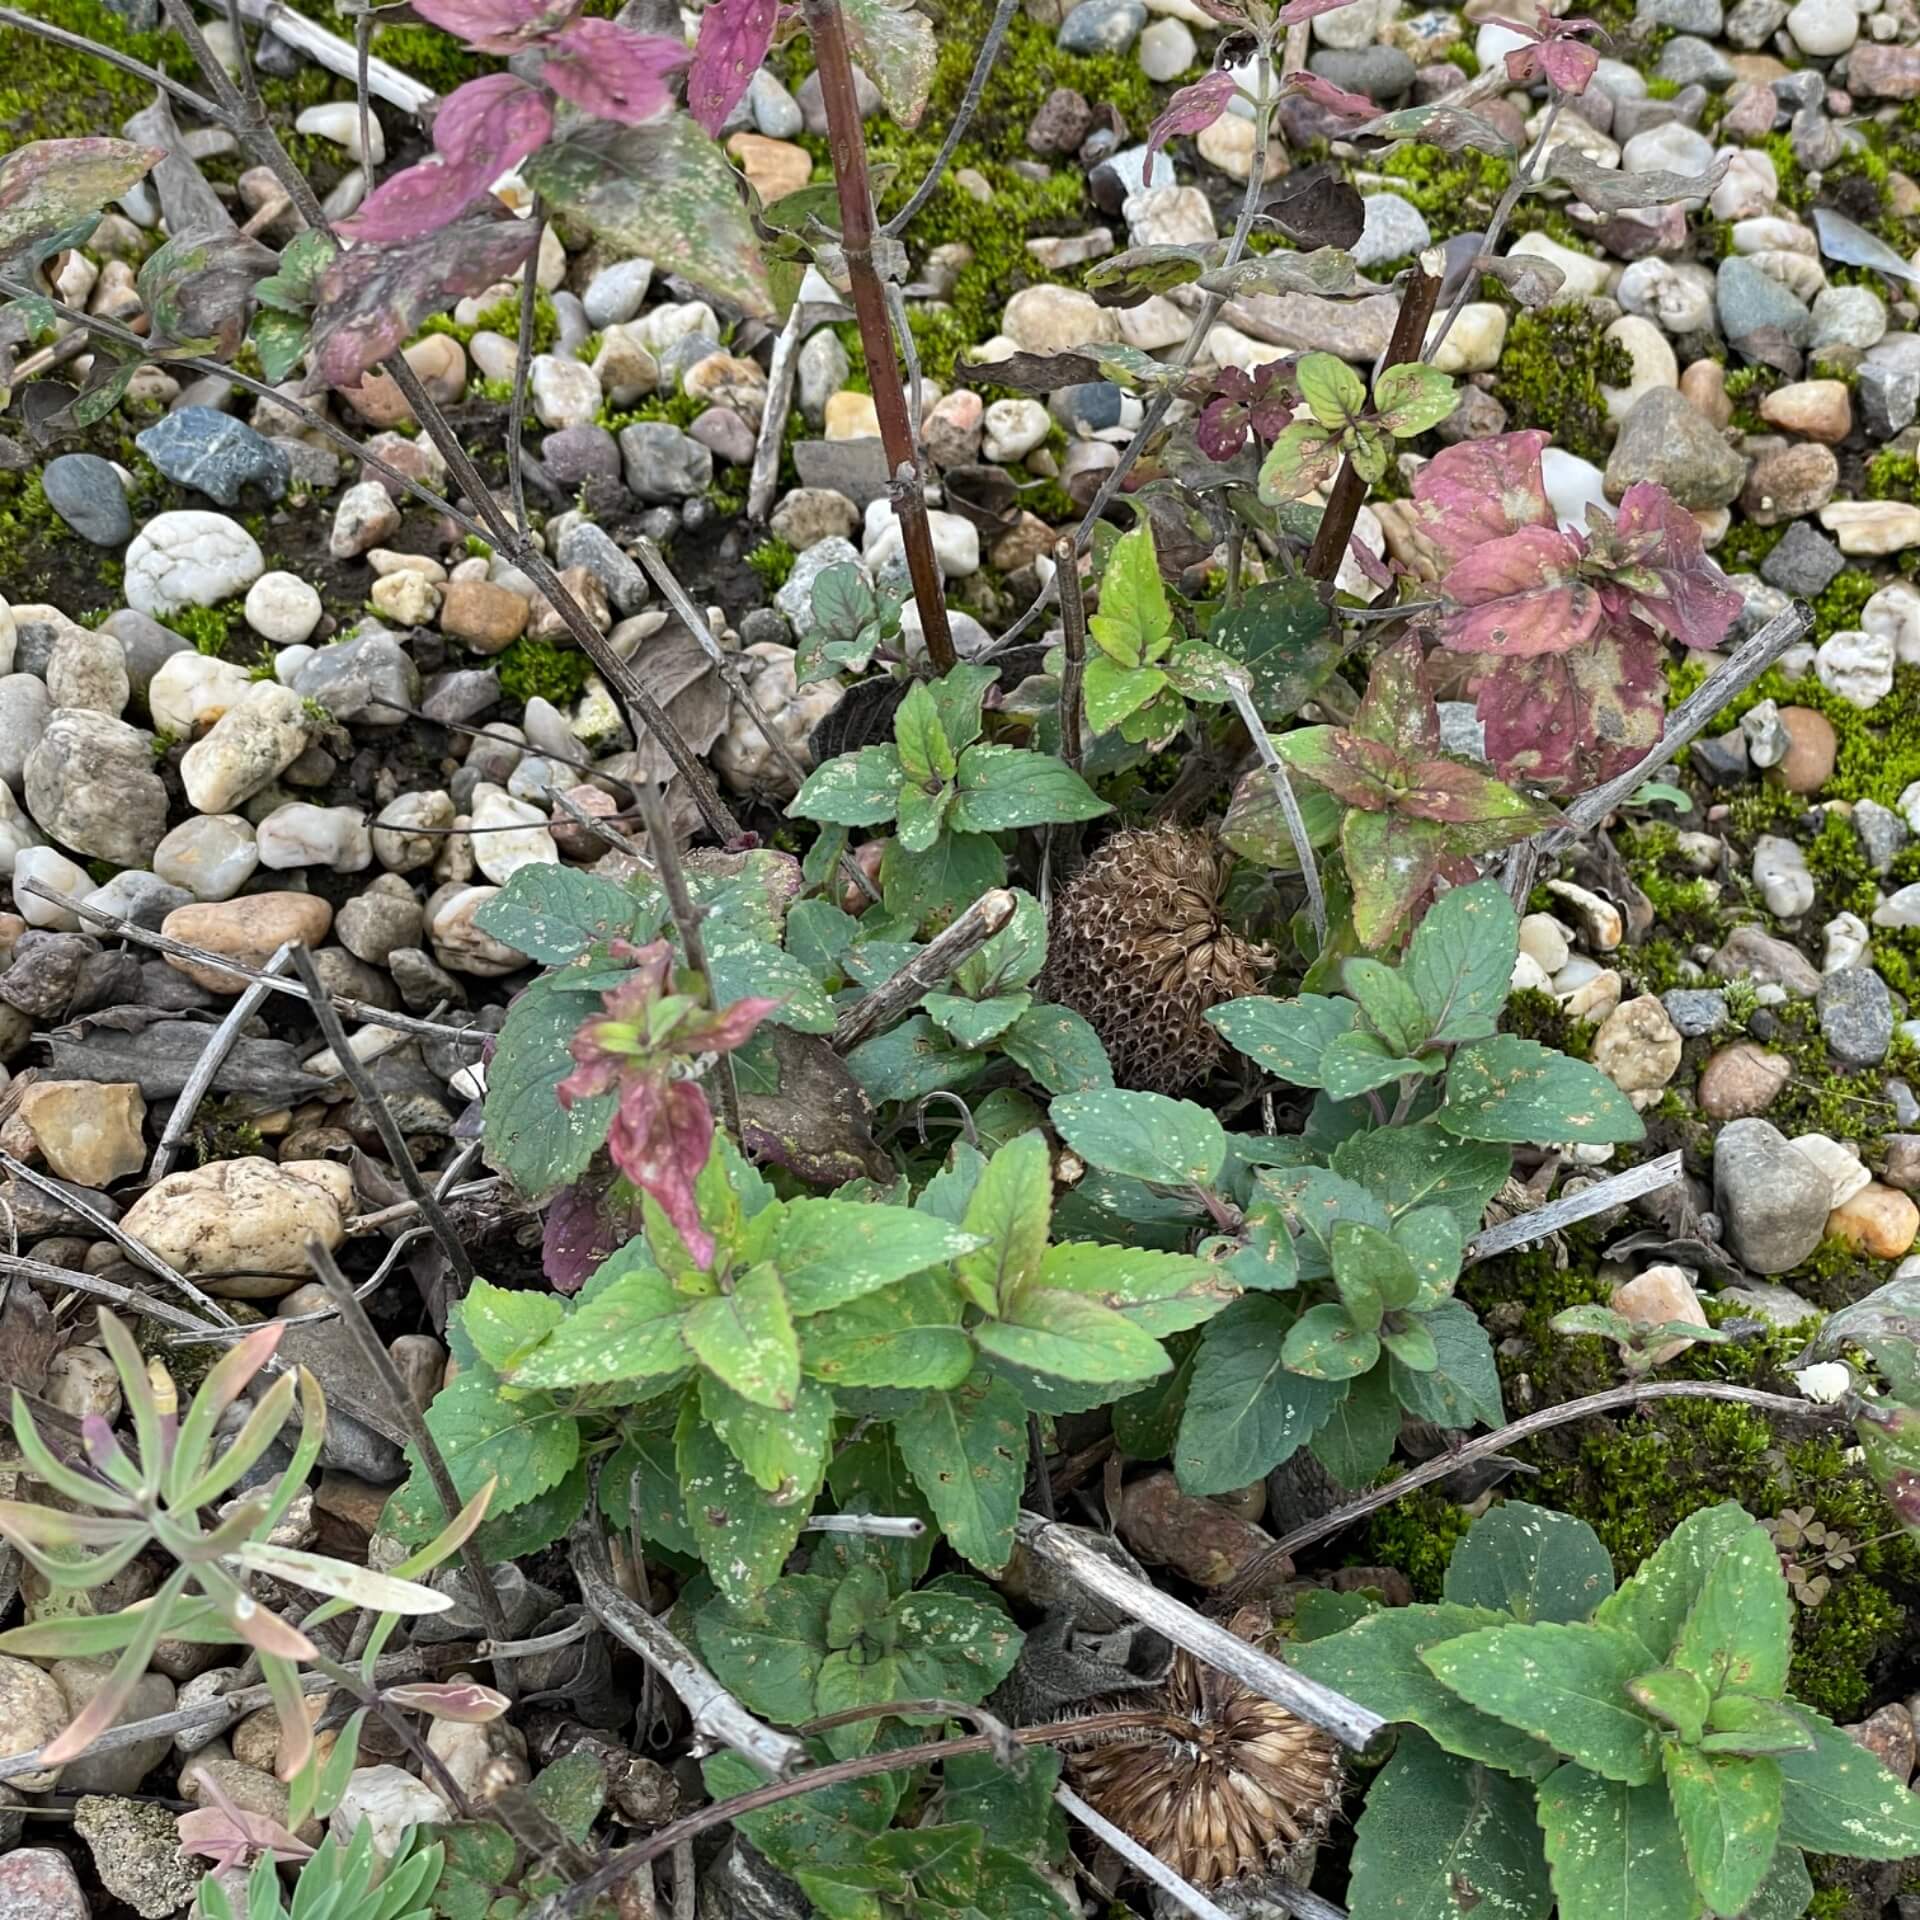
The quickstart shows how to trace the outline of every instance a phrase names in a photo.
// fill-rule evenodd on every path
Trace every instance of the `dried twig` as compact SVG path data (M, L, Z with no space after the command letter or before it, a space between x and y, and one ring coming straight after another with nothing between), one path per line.
M910 1011L929 992L938 988L969 955L1006 927L1018 906L1010 890L995 888L980 897L900 969L839 1017L831 1040L836 1051L844 1054Z
M306 987L311 1007L338 1068L378 1131L392 1165L433 1232L464 1294L476 1278L471 1260L447 1214L423 1180L398 1123L364 1063L356 1054L331 996L320 979L310 952L302 945L292 950L292 963Z
M806 1762L805 1743L763 1724L714 1678L668 1628L622 1591L614 1578L606 1544L591 1516L576 1524L570 1539L569 1556L586 1606L608 1631L639 1655L687 1707L696 1734L734 1751L776 1781Z
M244 989L210 1036L173 1105L148 1167L147 1184L156 1184L171 1171L173 1161L192 1126L197 1110L247 1020L255 1013L271 989L263 980L254 980ZM271 977L282 973L289 963L291 943L283 943L263 966L262 973Z
M1063 1783L1055 1787L1054 1799L1064 1812L1088 1828L1101 1841L1197 1920L1233 1920L1227 1913L1199 1889L1108 1820Z
M1597 1214L1677 1183L1683 1176L1682 1153L1677 1150L1560 1197L1547 1206L1521 1214L1477 1234L1466 1244L1465 1260L1469 1265L1533 1241Z
M747 519L757 525L766 523L777 491L786 428L791 411L806 304L796 301L774 342L768 373L768 392L749 476Z
M1317 1727L1355 1752L1365 1752L1387 1724L1381 1715L1308 1678L1090 1549L1073 1531L1023 1511L1015 1522L1020 1543L1078 1586L1104 1600L1253 1692Z
M309 1263L334 1302L342 1322L371 1377L383 1391L421 1463L449 1523L461 1512L463 1503L444 1458L418 1404L406 1386L359 1300L326 1247L317 1240L310 1240L307 1249ZM469 1536L459 1547L459 1556L488 1638L499 1643L512 1637L489 1567ZM510 1662L495 1666L503 1691L513 1693Z
M994 65L1019 6L1019 0L999 0L960 104L951 120L941 148L911 196L880 230L885 237L897 237L926 203L936 189L978 109Z
M525 502L525 479L521 458L524 423L529 390L539 288L537 265L546 223L545 203L535 194L528 214L536 233L533 251L524 267L516 355L509 406L507 433L511 495L515 525L523 536L531 531Z
M1072 536L1063 536L1056 542L1053 553L1061 605L1063 636L1063 664L1059 692L1059 718L1063 760L1077 774L1084 771L1084 681L1087 657L1087 618L1078 568L1078 551Z
M1328 929L1326 902L1309 831L1286 768L1254 706L1248 684L1242 676L1227 676L1235 707L1266 770L1299 862L1307 895L1309 915L1320 947L1325 947Z
M56 1288L88 1295L203 1339L214 1337L226 1331L178 1307L101 1276L61 1267L10 1252L0 1253L0 1274L17 1275L48 1288Z
M355 77L356 55L352 45L315 21L276 0L238 0L241 13L305 55L317 65L347 80ZM367 85L373 94L403 112L419 117L439 98L434 90L376 56L368 61Z

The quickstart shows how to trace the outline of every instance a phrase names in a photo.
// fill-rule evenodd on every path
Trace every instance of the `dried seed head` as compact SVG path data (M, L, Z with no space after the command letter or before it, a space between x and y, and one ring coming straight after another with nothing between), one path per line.
M1211 1007L1256 990L1273 956L1228 928L1220 910L1231 862L1208 835L1175 826L1121 830L1101 845L1056 899L1042 994L1082 1015L1099 1035L1122 1086L1178 1094L1206 1076L1222 1056L1225 1044L1203 1017Z
M1066 1749L1066 1768L1076 1790L1099 1812L1198 1887L1208 1890L1278 1867L1323 1835L1339 1802L1342 1764L1335 1744L1316 1728L1181 1651L1158 1693L1118 1698L1093 1709L1139 1712L1143 1725L1115 1733L1097 1745ZM1257 1641L1270 1623L1257 1609L1246 1609L1228 1624L1241 1637Z

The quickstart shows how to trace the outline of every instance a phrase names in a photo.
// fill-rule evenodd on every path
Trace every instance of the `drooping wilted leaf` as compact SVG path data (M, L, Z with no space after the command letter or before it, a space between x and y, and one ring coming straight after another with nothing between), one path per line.
M0 160L0 270L11 274L35 241L65 229L87 215L95 215L144 176L163 155L160 149L104 136L68 140L36 141L19 147Z
M1566 141L1549 150L1545 176L1571 187L1581 200L1598 212L1607 214L1705 199L1724 178L1729 162L1721 157L1701 175L1688 175L1660 169L1632 173L1604 167Z
M339 256L324 270L313 328L313 345L320 373L331 386L357 385L367 369L397 350L427 316L450 308L458 299L510 277L532 255L537 237L532 221L518 219L497 202L416 240L392 247L359 246Z
M1205 246L1166 243L1141 246L1114 255L1089 267L1082 282L1102 306L1130 307L1199 278L1220 251L1217 243Z
M909 131L918 125L926 109L939 53L932 23L907 0L842 0L842 16L853 58L874 82L890 115Z
M1660 739L1664 723L1665 689L1661 648L1642 628L1610 623L1591 639L1563 652L1499 660L1480 682L1476 710L1485 727L1488 758L1505 777L1574 791L1598 784L1626 770Z
M602 240L628 254L670 261L678 274L755 317L770 318L776 310L772 286L738 190L738 177L720 150L686 115L673 115L643 126L594 125L565 140L549 144L525 163L524 177L556 210L579 221Z
M891 1167L872 1137L872 1106L859 1083L826 1039L768 1025L735 1054L733 1063L740 1094L745 1149L757 1160L774 1162L814 1186L833 1187L859 1177L887 1177Z
M1261 217L1301 248L1351 248L1364 228L1364 201L1357 189L1330 169L1316 168L1285 178L1262 205Z
M1095 356L1105 349L1095 345L1049 354L1018 352L1002 360L987 362L957 361L953 372L956 381L972 385L991 384L1021 392L1048 393L1061 388L1092 383L1101 379L1100 361Z
M1482 255L1475 261L1479 270L1499 282L1520 305L1530 309L1545 307L1559 300L1565 277L1563 270L1541 255L1516 253L1505 257Z
M989 537L1005 533L1019 522L1019 486L1005 469L996 465L976 465L946 469L943 478L947 509L960 515Z
M1490 123L1465 108L1444 100L1380 115L1342 136L1369 151L1381 151L1412 140L1451 153L1473 150L1511 159L1516 151L1513 145ZM1553 151L1558 156L1572 150L1564 144Z
M1169 386L1178 387L1187 377L1185 370L1177 365L1161 361L1145 350L1127 345L1103 345L1098 350L1097 366L1100 376L1113 381L1129 391L1152 393Z
M1323 247L1307 253L1275 252L1253 257L1202 276L1202 288L1234 299L1251 294L1303 293L1324 298L1358 297L1375 294L1380 290L1360 280L1353 256L1338 248Z
M1846 265L1864 267L1920 286L1920 276L1907 261L1881 239L1845 216L1828 208L1815 208L1812 217L1821 251L1830 259Z
M138 291L150 317L153 340L181 351L232 358L247 330L254 284L278 265L275 254L259 242L230 227L220 231L194 230L168 239L144 261L137 276Z

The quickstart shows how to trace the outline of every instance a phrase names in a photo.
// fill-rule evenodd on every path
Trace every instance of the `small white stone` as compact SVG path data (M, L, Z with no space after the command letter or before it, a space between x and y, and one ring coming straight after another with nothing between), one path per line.
M1010 462L1019 460L1044 442L1050 430L1050 420L1046 408L1035 399L1017 398L993 402L986 408L983 418L984 433L983 454L989 461Z
M371 603L384 617L406 626L421 626L429 624L437 613L441 597L437 586L423 574L402 569L375 580L369 596Z
M361 872L372 863L372 845L365 817L360 809L348 806L327 807L298 801L274 809L260 821L255 834L261 864L278 871L322 865L337 873Z
M1867 633L1893 641L1898 664L1920 666L1920 591L1906 581L1894 581L1878 589L1867 601L1861 615L1861 627Z
M1911 884L1900 888L1877 905L1872 915L1873 925L1885 928L1920 927L1920 884ZM1909 794L1920 790L1920 782L1915 788L1909 788Z
M1439 372L1454 373L1492 371L1499 362L1509 324L1507 310L1495 302L1475 301L1466 306L1431 360ZM1445 322L1444 312L1434 320L1428 334L1429 344Z
M172 829L158 844L151 865L156 876L191 893L198 902L216 902L234 898L261 862L252 824L237 814L196 815Z
M1823 687L1861 709L1871 708L1891 693L1896 656L1895 641L1884 632L1877 634L1859 630L1840 630L1820 645L1815 656L1815 673Z
M1787 31L1801 52L1813 58L1830 58L1845 52L1854 45L1859 33L1860 17L1851 0L1798 0L1785 17Z
M1569 931L1554 917L1545 913L1530 913L1520 920L1518 951L1533 958L1550 978L1568 964L1571 952Z
M392 1858L408 1828L446 1822L451 1810L441 1794L395 1765L383 1765L354 1769L328 1824L341 1847L362 1824L369 1827L373 1851L384 1859Z
M330 540L330 552L336 560L352 558L386 542L400 527L402 516L399 508L379 481L364 481L347 488L337 504Z
M1825 945L1822 966L1823 973L1833 973L1861 963L1866 957L1870 942L1870 935L1866 924L1851 912L1843 912L1826 924L1823 930Z
M1562 527L1584 533L1588 525L1587 508L1596 504L1612 512L1613 506L1606 496L1604 474L1601 468L1558 447L1548 446L1542 450L1542 474L1549 503Z
M500 786L483 782L476 786L472 806L474 856L482 874L502 886L520 867L532 864L558 864L560 857L545 814L537 807L513 797Z
M1750 873L1770 911L1783 918L1795 918L1810 910L1816 897L1816 886L1800 848L1794 842L1775 835L1760 835L1754 845Z
M344 147L354 160L379 165L386 159L386 143L378 114L370 111L366 118L367 136L372 148L370 156L362 147L361 118L356 101L341 101L318 104L303 110L296 119L295 132L322 137Z
M1853 1388L1852 1370L1842 1361L1826 1361L1793 1371L1791 1376L1802 1396L1817 1404L1832 1405L1844 1400Z
M1137 43L1136 54L1140 67L1149 79L1162 84L1170 83L1186 72L1194 63L1197 53L1197 43L1191 30L1181 20L1161 19L1146 27Z
M1840 1207L1871 1183L1871 1173L1862 1163L1856 1149L1817 1132L1794 1137L1790 1143L1828 1179L1831 1191L1830 1209Z
M247 624L259 635L278 646L307 642L324 614L320 595L311 585L290 572L278 570L265 573L248 589L243 606Z
M222 513L179 509L154 516L134 537L126 552L122 586L129 608L160 620L186 606L213 606L244 593L266 569L260 548L243 526Z
M31 890L41 886L78 901L94 889L92 879L81 867L53 848L43 845L29 845L19 848L13 859L13 878L16 908L31 926L75 932L82 925L78 913Z
M579 362L547 354L535 355L531 365L531 390L535 414L543 426L553 429L594 423L602 405L601 383L591 368Z
M1609 417L1617 423L1624 421L1642 396L1656 389L1677 387L1679 374L1677 356L1665 332L1651 320L1628 313L1610 324L1602 336L1604 341L1621 347L1628 355L1632 367L1626 385L1619 387L1602 387Z

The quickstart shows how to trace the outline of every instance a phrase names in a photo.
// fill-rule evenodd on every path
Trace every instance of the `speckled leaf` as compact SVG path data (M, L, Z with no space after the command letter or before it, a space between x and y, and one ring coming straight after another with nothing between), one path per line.
M1329 1161L1334 1171L1368 1189L1396 1216L1415 1208L1445 1208L1463 1235L1479 1231L1485 1207L1505 1179L1512 1156L1504 1146L1458 1141L1425 1124L1368 1130L1351 1135L1336 1146Z
M1140 304L1152 295L1165 293L1198 279L1218 253L1217 245L1162 243L1135 247L1094 263L1083 275L1083 284L1102 306L1125 308Z
M1874 1756L1813 1710L1795 1705L1816 1743L1810 1751L1782 1755L1779 1761L1785 1780L1782 1821L1783 1838L1812 1853L1843 1853L1857 1859L1903 1859L1920 1852L1920 1797L1899 1782Z
M1591 1066L1517 1035L1502 1034L1464 1046L1454 1055L1447 1079L1447 1100L1436 1119L1443 1130L1468 1139L1539 1145L1573 1142L1587 1144L1631 1143L1644 1137L1644 1123L1612 1081Z
M643 126L592 125L565 140L549 144L527 162L523 170L529 185L619 253L671 260L685 278L756 318L772 318L777 303L739 191L738 178L719 148L685 115L673 114Z
M92 136L69 140L34 141L18 147L0 160L0 271L15 273L22 256L32 257L33 242L70 227L83 217L96 214L143 177L164 156L162 150L119 139Z
M1505 1501L1474 1523L1465 1540L1455 1549L1445 1576L1444 1593L1448 1601L1510 1613L1519 1621L1580 1622L1615 1590L1610 1556L1591 1527L1579 1519L1522 1501Z
M1232 73L1216 68L1199 81L1177 89L1160 115L1152 122L1148 135L1145 166L1150 170L1155 153L1174 135L1194 135L1211 125L1226 111L1236 92L1236 85Z
M1026 1411L1011 1387L982 1368L955 1390L919 1394L909 1409L894 1418L892 1434L904 1460L955 1549L983 1570L994 1571L1005 1565L1012 1551L1014 1523L1028 1460Z
M1438 1679L1470 1704L1550 1744L1591 1773L1639 1786L1659 1777L1659 1742L1654 1724L1632 1704L1625 1688L1647 1666L1643 1650L1634 1638L1599 1627L1538 1623L1484 1629L1424 1650L1421 1658Z
M1658 168L1633 172L1618 167L1606 168L1570 143L1562 142L1549 149L1545 177L1565 183L1589 206L1602 215L1706 199L1725 176L1730 161L1725 157L1718 158L1702 175L1688 175Z
M1392 1915L1399 1920L1543 1920L1553 1898L1527 1787L1487 1768L1453 1758L1420 1733L1402 1734L1391 1761L1371 1787L1357 1827L1348 1902L1355 1913Z
M1736 1503L1727 1502L1689 1514L1596 1613L1596 1623L1632 1634L1648 1653L1648 1666L1665 1664L1710 1570L1721 1554L1754 1523Z
M263 375L271 383L289 378L309 350L309 329L306 317L262 309L255 313L247 336L260 358Z
M398 349L427 317L451 307L458 299L509 278L527 261L538 239L532 222L517 218L496 202L415 240L393 247L359 246L332 260L319 282L320 302L313 324L313 345L321 374L334 387L356 386L367 370Z
M818 1484L831 1448L835 1406L831 1391L815 1381L802 1381L791 1408L772 1409L747 1400L709 1373L699 1379L700 1411L761 1490L780 1497L790 1497L801 1484Z
M769 1265L751 1270L735 1282L731 1291L696 1302L681 1319L681 1335L703 1364L752 1403L775 1408L791 1408L800 1386L799 1348L790 1310L777 1273Z
M572 1412L545 1393L505 1394L484 1369L462 1372L437 1395L426 1413L426 1425L439 1447L460 1498L469 1500L490 1478L498 1482L488 1510L496 1517L514 1510L564 1481L579 1455L579 1425ZM407 1448L410 1478L390 1499L383 1515L382 1528L409 1546L422 1545L445 1526L445 1513L415 1449Z
M253 285L276 267L276 256L259 242L230 228L223 232L192 231L167 239L142 263L137 278L138 291L150 317L153 339L178 349L230 358L239 345L250 316Z
M1321 247L1308 252L1273 251L1203 275L1200 283L1205 290L1236 299L1253 294L1305 294L1329 299L1378 291L1360 280L1358 264L1350 253L1335 247Z
M1205 637L1211 646L1248 669L1256 711L1269 723L1289 718L1326 683L1340 658L1341 644L1328 608L1322 604L1310 581L1271 582L1248 589L1239 605L1216 612Z
M563 966L591 948L617 938L644 943L657 931L658 918L629 892L612 881L581 869L537 862L517 869L504 886L481 906L474 917L481 930L548 966Z
M1152 1335L1162 1337L1200 1325L1236 1298L1238 1290L1222 1270L1207 1260L1146 1249L1108 1246L1072 1241L1049 1249L1038 1277L1042 1287L1088 1295Z
M822 1787L757 1812L740 1816L735 1823L756 1849L784 1872L804 1872L856 1865L872 1838L887 1829L909 1776L896 1772ZM766 1784L762 1773L739 1755L729 1752L713 1755L701 1764L708 1792L718 1801ZM824 1746L816 1741L813 1750L818 1758L827 1758Z
M1353 1029L1357 1010L1349 999L1305 994L1284 1001L1262 996L1245 996L1211 1009L1205 1017L1235 1049L1291 1085L1316 1089L1324 1085L1322 1062L1330 1043Z
M1518 949L1518 914L1500 881L1490 878L1444 893L1420 920L1409 946L1402 973L1430 1017L1432 1043L1459 1042L1491 1035L1508 994Z
M1488 122L1464 108L1444 101L1405 108L1376 117L1342 136L1369 150L1382 150L1410 140L1451 153L1473 150L1509 159L1516 152L1512 143ZM1552 149L1556 155L1569 151L1565 145Z
M1538 1811L1560 1920L1676 1920L1699 1920L1702 1905L1688 1870L1681 1836L1663 1783L1632 1786L1601 1778L1572 1763L1555 1770L1538 1788Z
M1471 1308L1456 1299L1445 1299L1421 1315L1421 1324L1433 1343L1437 1363L1431 1370L1419 1371L1405 1366L1398 1357L1389 1357L1389 1368L1398 1398L1410 1414L1449 1431L1479 1424L1498 1428L1505 1420L1498 1370L1489 1338Z
M747 1602L774 1582L796 1543L822 1483L823 1474L778 1495L763 1492L718 1435L701 1416L696 1395L687 1396L675 1435L676 1458L688 1524L716 1588L728 1601Z
M1702 1754L1671 1740L1661 1749L1669 1796L1696 1887L1715 1914L1742 1914L1767 1874L1778 1841L1783 1782L1778 1763L1767 1758L1738 1758Z
M414 10L422 17L478 50L507 56L544 41L581 10L579 0L491 0L425 0Z
M1448 849L1447 830L1436 823L1387 812L1368 812L1356 808L1346 814L1341 827L1342 850L1353 895L1353 925L1356 936L1368 948L1382 948L1408 920L1436 880Z
M1175 1450L1176 1475L1183 1490L1203 1496L1250 1484L1293 1456L1324 1426L1346 1391L1346 1384L1321 1381L1288 1372L1281 1350L1297 1310L1291 1301L1269 1293L1245 1296L1208 1323L1194 1367Z
M1814 1893L1814 1887L1803 1856L1798 1849L1783 1844L1777 1848L1771 1868L1757 1893L1749 1903L1741 1920L1800 1920L1810 1906Z
M1479 681L1475 710L1484 727L1488 758L1504 778L1581 791L1625 771L1660 739L1664 726L1665 692L1663 648L1645 629L1629 634L1612 625L1571 651L1498 661Z
M771 43L778 11L776 0L717 0L703 12L688 82L688 109L699 124L717 139L725 119L746 92Z
M1211 1186L1219 1179L1226 1152L1226 1137L1215 1115L1195 1103L1148 1092L1115 1090L1066 1097L1054 1103L1050 1118L1055 1129L1071 1148L1092 1166L1169 1186Z
M488 1070L485 1135L487 1160L535 1200L579 1175L606 1138L617 1100L613 1093L575 1101L570 1109L561 1107L555 1089L574 1066L568 1045L584 1017L597 1009L593 997L573 990L569 976L564 972L542 976L513 1002Z
M1776 1700L1784 1691L1791 1651L1793 1605L1772 1538L1758 1523L1752 1523L1724 1540L1675 1641L1671 1662L1693 1673L1715 1696L1725 1689Z
M903 1208L854 1205L829 1199L801 1198L785 1205L769 1257L779 1270L794 1312L798 1317L822 1312L969 1252L981 1243L973 1233L960 1232L928 1214Z
M906 0L839 0L852 58L872 79L893 119L909 131L918 125L926 109L939 54L932 23Z
M1042 1002L1026 1010L1000 1038L1000 1050L1050 1094L1071 1094L1113 1086L1112 1068L1098 1036L1082 1016L1062 1006Z
M1256 764L1239 778L1220 831L1223 842L1235 852L1285 875L1299 872L1299 859L1268 769ZM1309 845L1322 850L1336 841L1345 809L1339 800L1323 787L1295 782L1295 795L1307 828Z
M1414 478L1414 512L1420 529L1449 567L1473 548L1527 526L1553 527L1558 522L1546 498L1541 456L1552 436L1538 429L1528 429L1480 441L1468 441L1443 449L1421 468Z

